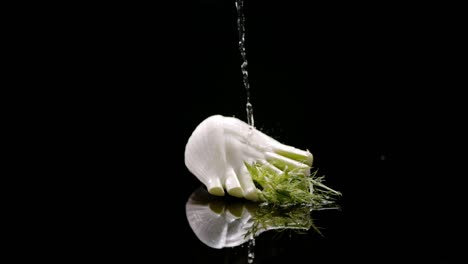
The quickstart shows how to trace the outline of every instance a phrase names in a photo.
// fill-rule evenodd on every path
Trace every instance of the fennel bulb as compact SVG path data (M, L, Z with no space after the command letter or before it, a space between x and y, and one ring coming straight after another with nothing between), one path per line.
M215 115L207 118L198 125L189 138L185 150L185 163L190 172L194 174L206 187L210 194L223 197L227 191L229 195L254 201L260 201L278 204L322 204L330 202L339 192L333 190L321 183L324 177L316 177L316 173L311 173L313 156L308 150L303 150L290 146L281 143L237 118Z

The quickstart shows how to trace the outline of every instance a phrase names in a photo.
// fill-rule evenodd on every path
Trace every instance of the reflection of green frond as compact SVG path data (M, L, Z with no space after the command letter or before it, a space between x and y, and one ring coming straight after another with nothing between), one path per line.
M316 207L321 207L329 204L335 201L336 197L342 194L322 184L324 177L316 177L317 171L307 176L303 168L296 168L290 169L286 166L275 166L282 169L279 174L278 170L272 170L271 167L257 163L249 164L245 164L259 192L259 199L268 203L280 205L294 205L298 204L309 205Z
M263 232L271 230L282 231L291 231L295 233L306 233L312 228L320 234L313 221L312 216L313 211L328 209L339 209L331 202L325 205L298 204L292 205L254 202L229 196L220 197L209 194L205 187L201 187L192 193L186 205L187 218L191 227L199 239L207 245L214 248L231 247L239 245L259 236ZM278 236L286 232L277 232Z
M314 225L311 215L311 207L307 206L286 206L281 207L265 204L261 204L252 216L253 223L252 227L246 235L247 236L259 234L259 231L274 229L280 231L292 229L298 232L306 231L313 227L320 235L320 231Z

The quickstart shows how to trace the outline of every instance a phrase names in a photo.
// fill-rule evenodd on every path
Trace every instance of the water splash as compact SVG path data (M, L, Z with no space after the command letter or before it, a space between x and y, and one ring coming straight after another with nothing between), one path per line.
M248 63L245 48L245 18L243 8L244 4L244 0L236 0L235 4L237 11L237 24L239 36L239 48L243 61L241 65L242 74L243 78L243 82L246 92L246 97L247 103L246 101L247 122L250 126L254 127L253 107L250 101L250 87L248 77Z

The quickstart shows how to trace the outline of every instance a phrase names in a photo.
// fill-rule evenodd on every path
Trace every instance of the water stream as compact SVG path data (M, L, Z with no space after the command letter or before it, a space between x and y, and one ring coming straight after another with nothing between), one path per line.
M248 62L246 54L245 45L245 23L244 8L243 10L244 4L244 0L236 0L235 4L237 11L237 24L239 36L239 47L240 53L242 57L242 62L241 67L243 79L243 84L245 88L246 92L246 103L247 121L250 126L254 127L253 107L251 103L250 90L248 75Z

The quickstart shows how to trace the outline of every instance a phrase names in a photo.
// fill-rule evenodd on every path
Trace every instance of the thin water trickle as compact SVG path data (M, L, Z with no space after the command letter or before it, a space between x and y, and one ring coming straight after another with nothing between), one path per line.
M243 82L246 92L246 98L247 102L246 103L247 121L250 126L254 127L253 107L250 101L250 87L248 77L248 63L245 48L245 19L243 7L245 2L242 0L236 0L235 4L237 11L237 24L239 36L239 48L243 61L241 65L242 74L243 78Z
M255 240L253 237L249 240L248 245L248 263L254 263L255 257L254 249L255 245Z

